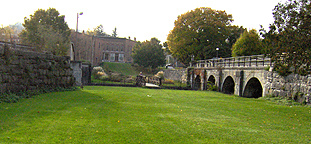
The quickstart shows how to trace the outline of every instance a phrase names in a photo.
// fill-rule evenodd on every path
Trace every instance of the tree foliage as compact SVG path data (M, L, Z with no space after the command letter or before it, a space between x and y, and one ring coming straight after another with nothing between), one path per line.
M17 24L7 26L5 27L2 26L0 29L0 41L10 42L19 43L19 41L15 41L18 39L18 35L23 29L23 27L21 23L15 23Z
M171 30L167 38L167 42L168 46L174 57L175 57L184 64L188 65L191 59L191 55L194 55L196 60L201 59L208 59L212 58L216 56L216 47L220 48L219 53L219 57L227 57L231 56L231 48L236 40L245 29L241 27L235 26L230 26L233 21L232 15L228 14L224 11L214 10L210 8L206 8L198 8L186 13L179 16L178 17L174 24L175 25L173 30Z
M112 33L112 37L117 37L117 28L115 27Z
M155 38L153 38L149 41L139 42L137 42L133 49L132 58L133 56L134 63L138 63L137 64L146 68L150 67L153 69L157 68L159 66L163 66L165 63L165 57L164 53L162 49L162 45L161 45L159 40Z
M263 48L262 43L260 39L259 35L256 30L252 29L254 30L247 31L247 29L240 37L235 43L232 47L232 55L233 57L240 56L244 56L255 55L264 54L265 52Z
M0 28L0 41L10 42L14 31L13 30L11 27L7 26L5 27Z
M92 30L88 30L87 33L89 35L93 35L101 37L112 37L110 35L104 32L104 29L102 24L100 24L100 25L94 28L92 32Z
M23 43L32 45L36 47L36 50L40 52L45 51L49 51L57 55L66 55L68 49L70 45L70 30L67 24L64 19L66 17L60 14L57 10L53 8L46 9L48 10L39 9L35 11L34 15L30 15L30 19L25 17L23 25L25 29L21 32L20 36L23 42Z
M261 28L262 35L265 39L265 43L269 43L269 53L271 58L274 63L274 70L278 71L282 75L287 75L293 72L299 74L306 75L311 73L311 22L311 0L290 0L286 2L278 4L273 11L274 23L270 25L270 28L268 32Z

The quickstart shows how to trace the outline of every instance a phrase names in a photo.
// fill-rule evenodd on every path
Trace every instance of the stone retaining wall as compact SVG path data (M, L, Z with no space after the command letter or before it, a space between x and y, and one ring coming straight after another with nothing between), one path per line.
M69 87L74 86L75 81L74 80L72 69L70 67L70 58L68 57L55 56L50 54L46 54L30 51L26 51L5 47L0 47L0 93L13 93L31 90L62 87Z
M176 81L181 81L183 83L187 83L187 69L171 70L173 69L165 69L167 70L163 70L164 74L164 78L167 79L173 80Z
M305 76L301 76L296 74L292 74L286 77L281 76L274 72L270 72L267 76L268 81L267 82L265 86L268 91L269 94L276 96L292 97L293 98L300 102L307 101L305 102L310 103L311 91L311 75Z

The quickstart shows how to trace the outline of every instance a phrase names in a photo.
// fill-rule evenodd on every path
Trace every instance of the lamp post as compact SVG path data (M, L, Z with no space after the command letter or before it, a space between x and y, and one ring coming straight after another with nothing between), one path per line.
M216 51L217 53L216 58L218 58L218 54L219 48L217 46Z
M77 19L76 32L78 32L78 21L79 15L83 15L83 12L79 12L81 13L77 13Z
M78 21L79 15L83 15L83 12L79 12L81 13L77 13L77 18L76 31L76 49L78 46ZM78 53L79 55L79 61L80 59L80 53Z
M193 66L194 58L195 57L192 53L191 58L190 67L192 67Z

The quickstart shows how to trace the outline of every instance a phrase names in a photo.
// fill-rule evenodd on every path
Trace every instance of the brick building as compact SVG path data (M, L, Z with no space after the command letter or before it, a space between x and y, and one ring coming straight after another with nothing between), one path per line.
M132 63L133 61L132 57L131 56L132 52L132 48L135 46L136 42L136 38L133 40L125 38L109 37L104 37L92 36L82 33L72 33L71 38L72 43L73 42L74 46L75 60L80 61L87 61L91 62L92 65L97 65L101 63L102 62L113 62ZM78 39L78 42L76 42L76 39Z

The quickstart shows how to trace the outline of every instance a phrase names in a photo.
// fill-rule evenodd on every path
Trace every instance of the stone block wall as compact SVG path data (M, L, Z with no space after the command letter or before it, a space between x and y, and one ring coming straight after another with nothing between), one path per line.
M73 75L75 78L75 85L80 86L82 85L82 62L80 61L71 61L71 65L70 65L73 71Z
M167 79L168 79L176 81L181 81L183 83L187 83L187 70L185 69L174 70L170 69L165 69L167 70L163 70L164 74L164 78Z
M268 81L267 82L265 86L266 89L269 94L276 96L282 96L291 97L295 99L300 102L306 101L306 102L310 103L311 97L311 75L305 76L301 76L296 74L292 74L288 76L285 77L281 76L274 72L269 72L267 76ZM299 93L299 95L295 94Z
M5 47L0 46L0 93L14 93L26 91L30 90L47 89L45 88L69 87L74 86L75 81L70 66L70 58L68 57L55 56L50 54L46 54L30 51L26 51Z

